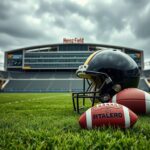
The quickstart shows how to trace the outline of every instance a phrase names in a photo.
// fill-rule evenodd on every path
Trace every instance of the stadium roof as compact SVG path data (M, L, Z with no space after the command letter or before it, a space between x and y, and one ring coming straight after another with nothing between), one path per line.
M6 53L9 52L21 50L27 50L31 49L40 48L52 46L68 45L86 45L97 46L107 48L122 49L128 49L136 51L142 51L144 50L133 48L121 46L111 45L103 44L89 43L85 43L81 44L77 43L66 43L68 44L61 43L57 43L55 44L48 44L42 45L30 46L16 49L12 49L12 50L5 51Z

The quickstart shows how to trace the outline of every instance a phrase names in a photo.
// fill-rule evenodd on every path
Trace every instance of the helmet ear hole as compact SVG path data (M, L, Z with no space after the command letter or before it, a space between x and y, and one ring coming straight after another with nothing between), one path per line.
M116 84L114 85L113 85L112 89L116 92L118 93L119 92L123 89L122 88L120 84Z

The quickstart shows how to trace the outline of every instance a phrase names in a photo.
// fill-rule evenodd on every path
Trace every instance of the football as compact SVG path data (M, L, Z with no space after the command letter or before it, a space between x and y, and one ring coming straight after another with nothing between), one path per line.
M126 107L122 105L115 103L104 103L102 104L97 104L97 105L90 108L85 112L83 113L79 119L79 123L81 127L81 128L88 129L96 128L105 126L107 127L109 126L123 128L128 128L133 126L136 122L138 118L136 114L132 111Z
M150 112L150 94L144 91L140 90L136 88L127 88L129 89L125 89L122 91L113 96L111 101L110 102L121 104L129 108L136 113L141 114L149 114Z

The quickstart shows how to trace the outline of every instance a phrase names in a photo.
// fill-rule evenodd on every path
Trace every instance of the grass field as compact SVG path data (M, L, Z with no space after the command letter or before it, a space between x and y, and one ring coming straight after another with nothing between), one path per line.
M78 123L79 115L73 112L71 97L71 93L65 93L35 94L16 94L0 94L0 149L56 149L62 149L66 150L71 149L85 150L90 149L121 149L139 149L150 149L150 116L147 115L143 116L139 116L139 120L132 129L128 129L126 130L107 128L91 130L84 130L79 127Z

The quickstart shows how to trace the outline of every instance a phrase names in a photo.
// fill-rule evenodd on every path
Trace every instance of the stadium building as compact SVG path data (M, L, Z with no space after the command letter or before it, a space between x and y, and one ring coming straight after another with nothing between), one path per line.
M141 70L143 70L144 66L143 51L136 49L124 47L111 45L99 44L84 43L82 39L76 39L75 37L74 41L65 39L63 44L51 44L34 46L15 49L5 52L5 65L4 63L5 72L0 72L1 84L1 91L6 92L65 92L78 91L82 90L83 86L83 80L76 77L75 72L77 70L78 66L83 64L89 55L95 51L100 50L115 49L120 50L126 53L135 60Z

